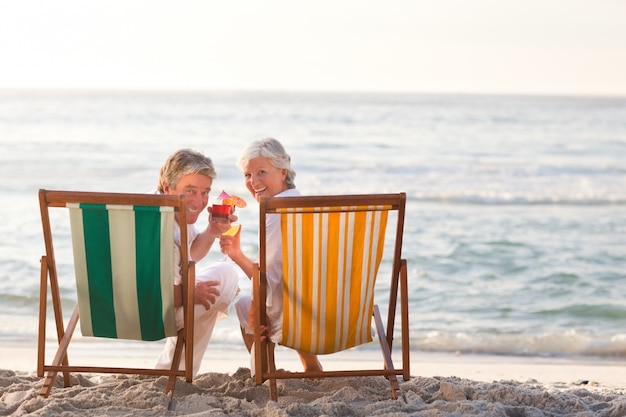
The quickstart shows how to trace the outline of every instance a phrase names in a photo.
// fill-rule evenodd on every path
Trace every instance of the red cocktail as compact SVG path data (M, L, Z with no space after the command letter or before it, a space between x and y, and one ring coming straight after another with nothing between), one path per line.
M211 210L211 221L226 222L230 222L229 217L233 210L233 206L229 204L213 204Z

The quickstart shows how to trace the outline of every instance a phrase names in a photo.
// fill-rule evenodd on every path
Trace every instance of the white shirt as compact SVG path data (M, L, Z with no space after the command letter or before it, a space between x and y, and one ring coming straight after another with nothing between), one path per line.
M266 235L267 279L268 283L266 305L269 307L276 306L277 309L282 309L282 289L283 271L282 248L282 243L280 215L276 214L269 214L266 219ZM300 192L296 189L288 189L276 195L275 197L282 197L301 196Z

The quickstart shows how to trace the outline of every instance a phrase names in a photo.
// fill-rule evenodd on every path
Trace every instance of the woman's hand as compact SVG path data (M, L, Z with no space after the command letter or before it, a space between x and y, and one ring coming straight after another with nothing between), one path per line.
M220 248L222 253L228 256L230 256L241 252L240 243L240 238L241 226L234 235L228 234L220 234Z
M269 322L265 325L259 325L258 327L260 331L261 339L261 341L266 341L270 337L271 331L271 327L269 323ZM248 315L248 321L250 328L254 329L258 326L255 325L254 314L254 309L250 308Z

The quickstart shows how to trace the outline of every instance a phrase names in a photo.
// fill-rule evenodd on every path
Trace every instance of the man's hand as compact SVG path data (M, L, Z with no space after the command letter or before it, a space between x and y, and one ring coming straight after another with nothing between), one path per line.
M236 216L232 211L228 218L228 222L224 221L218 221L212 220L211 214L212 207L208 205L207 209L209 216L208 228L209 232L212 236L218 236L230 229L232 223L236 222L238 220L238 216Z
M217 298L221 294L217 288L219 285L219 281L214 280L210 280L197 283L195 287L194 298L194 304L202 304L206 310L209 310Z

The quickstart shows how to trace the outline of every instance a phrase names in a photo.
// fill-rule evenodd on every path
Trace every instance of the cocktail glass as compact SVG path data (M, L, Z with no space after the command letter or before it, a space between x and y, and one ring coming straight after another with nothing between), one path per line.
M224 222L230 222L229 217L233 210L233 206L229 204L223 205L225 204L213 204L211 210L211 221Z

